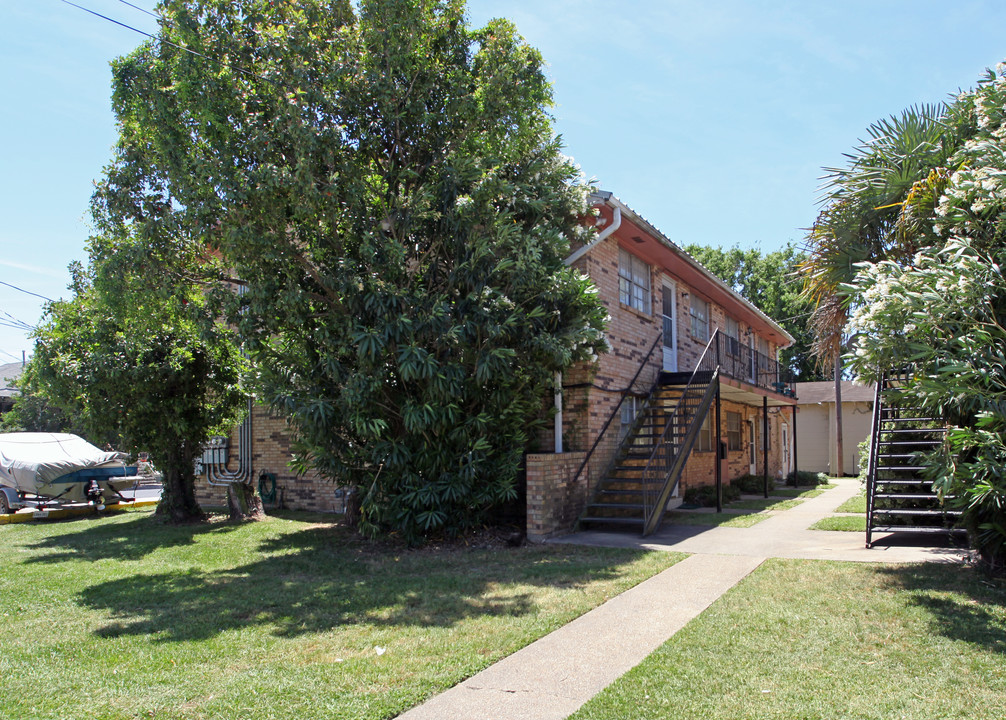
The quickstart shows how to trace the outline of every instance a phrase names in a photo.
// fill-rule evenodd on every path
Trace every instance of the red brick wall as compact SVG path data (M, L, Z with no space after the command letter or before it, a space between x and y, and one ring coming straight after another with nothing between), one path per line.
M697 293L669 268L650 267L650 313L645 313L619 303L618 280L619 246L632 253L632 241L619 240L617 233L604 241L576 263L576 267L591 277L608 312L607 340L611 349L594 363L574 367L564 375L563 418L564 450L581 451L589 449L616 406L622 389L626 387L662 330L661 300L664 276L673 280L676 286L677 358L679 372L694 368L707 342L691 335L690 303ZM728 452L724 481L749 473L748 418L756 418L761 423L761 404L750 406L723 402L722 437L726 440L725 413L728 409L742 415L743 450ZM693 452L683 474L683 489L712 483L715 479L715 452ZM619 419L616 414L602 443L590 460L588 491L593 489L616 451ZM779 413L769 413L771 447L769 453L769 474L775 478L781 471ZM658 346L648 358L635 390L644 391L651 387L662 365L662 351ZM724 329L728 310L704 297L710 305L709 336L717 328ZM541 450L550 451L555 445L551 423L539 437ZM740 330L742 343L755 330L741 321ZM759 444L756 471L762 473L762 452ZM769 354L774 356L777 345L769 340ZM528 484L530 493L531 476L529 464ZM532 532L529 504L529 533Z
M273 507L324 512L342 512L341 495L337 497L337 485L313 472L300 477L289 465L291 458L291 438L284 419L272 415L265 407L255 406L252 413L252 475L257 483L261 472L276 474L277 500ZM204 476L196 478L197 500L206 507L226 505L226 487L212 486ZM229 458L229 468L236 471L238 467L238 431L236 427L230 436Z
M574 527L587 501L588 485L585 472L576 482L573 477L585 457L584 451L558 454L530 454L526 456L527 498L527 537L532 540L539 540L556 534L570 532Z

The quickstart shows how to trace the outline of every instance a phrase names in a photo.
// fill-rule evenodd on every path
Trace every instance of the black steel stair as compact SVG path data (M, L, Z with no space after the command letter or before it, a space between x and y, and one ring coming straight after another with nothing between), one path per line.
M939 446L946 429L940 419L929 416L917 408L898 406L894 383L885 378L878 384L875 403L870 458L867 483L867 527L866 547L872 547L874 533L879 532L947 535L965 532L956 526L961 513L953 507L953 497L940 497L925 476L925 455Z
M653 513L655 500L671 481L672 465L677 467L677 476L672 481L677 484L683 463L673 463L681 453L686 458L699 425L704 421L709 405L702 403L715 373L662 374L623 441L608 471L598 485L580 520L581 528L630 528L645 532L648 518ZM652 460L659 455L659 463Z

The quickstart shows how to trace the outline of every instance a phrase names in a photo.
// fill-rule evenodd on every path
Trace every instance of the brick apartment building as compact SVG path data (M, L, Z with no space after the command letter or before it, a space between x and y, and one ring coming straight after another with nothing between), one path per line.
M612 460L626 454L626 446L645 444L633 439L634 423L662 382L683 385L705 351L704 368L719 367L720 421L718 432L712 405L697 428L690 450L684 450L684 468L670 494L680 498L689 487L714 484L719 453L722 482L747 474L781 477L790 472L795 395L776 359L778 351L794 341L784 329L718 279L651 224L608 192L593 196L600 215L598 240L572 253L569 261L593 280L610 316L607 334L610 351L592 364L573 368L562 380L561 410L552 430L540 439L540 452L527 456L527 528L529 537L543 537L572 530L587 506L599 502L598 487L612 471ZM625 506L634 504L630 491L606 490ZM717 435L723 449L716 453ZM645 460L628 461L643 467Z
M791 335L711 274L652 225L609 193L598 193L593 199L599 212L599 235L590 246L575 249L567 262L592 278L610 315L607 337L610 350L595 362L574 367L561 378L555 423L526 457L527 532L531 539L572 531L611 466L628 445L642 446L634 434L662 384L687 381L701 358L704 367L719 367L720 423L717 429L711 404L699 424L676 417L672 423L695 426L689 449L680 454L685 468L675 482L673 496L680 497L685 489L715 482L717 437L722 441L721 475L724 480L750 473L779 477L790 472L791 425L795 400L776 363L777 351L793 342ZM290 444L284 421L256 405L241 428L205 455L204 473L196 486L200 503L222 504L228 482L269 474L276 486L276 506L336 513L343 509L343 492L332 483L314 475L298 476L290 467Z

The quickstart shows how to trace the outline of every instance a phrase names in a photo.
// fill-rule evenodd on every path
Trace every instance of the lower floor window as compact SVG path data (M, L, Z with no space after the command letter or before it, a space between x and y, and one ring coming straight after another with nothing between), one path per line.
M713 449L712 424L711 419L713 413L709 412L700 428L695 449L700 452L711 452Z
M740 413L726 411L726 429L728 450L736 451L742 449L742 421Z
M638 410L638 399L630 396L623 399L620 410L620 425L619 440L624 439L634 423Z

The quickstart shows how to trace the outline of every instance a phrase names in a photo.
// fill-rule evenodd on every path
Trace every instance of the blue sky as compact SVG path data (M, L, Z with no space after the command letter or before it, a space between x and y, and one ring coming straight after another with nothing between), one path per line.
M530 43L542 51L555 86L557 128L581 169L681 244L753 247L767 251L802 241L802 230L814 220L821 167L838 165L871 123L915 103L940 101L957 89L971 87L984 69L1006 58L1006 2L852 1L834 3L767 0L650 1L551 0L469 1L471 21L478 26L493 16L510 17ZM140 43L143 37L55 0L0 0L0 128L5 145L0 158L0 280L49 298L66 296L68 262L84 259L87 205L93 184L109 157L116 133L109 107L109 61ZM0 284L0 363L13 360L32 347L26 332L5 326L11 317L32 325L40 319L42 300ZM141 29L154 31L155 20L117 0L74 0L84 6ZM152 10L155 0L130 0L135 5Z

